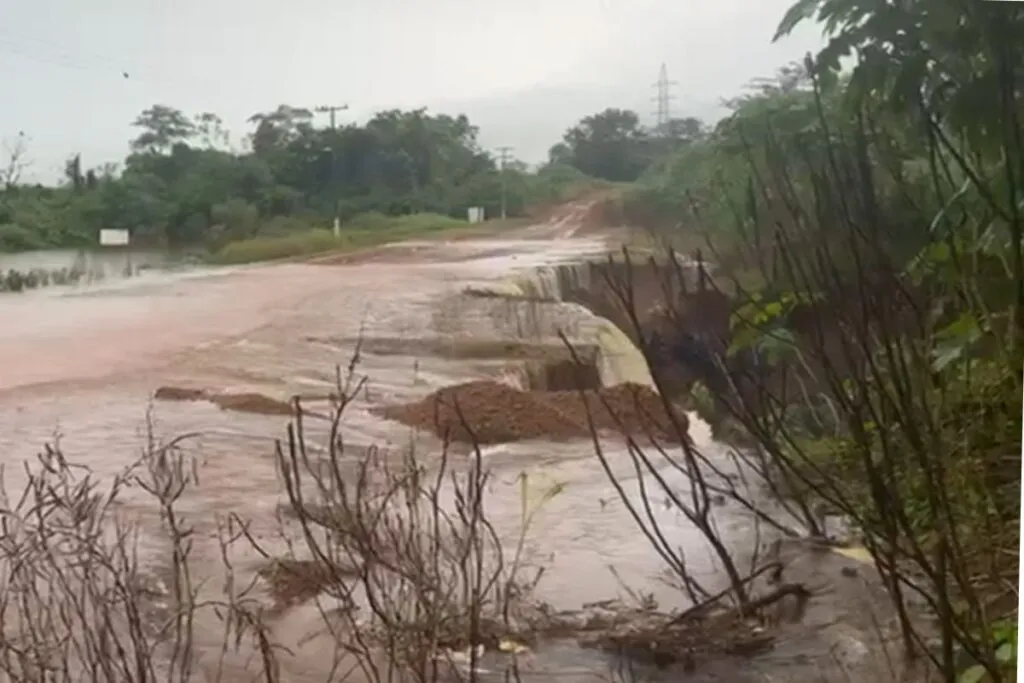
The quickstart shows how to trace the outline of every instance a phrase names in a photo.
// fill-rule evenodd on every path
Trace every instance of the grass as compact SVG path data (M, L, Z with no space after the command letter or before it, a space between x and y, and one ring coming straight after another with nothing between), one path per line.
M335 251L350 251L408 239L437 237L481 227L463 220L430 213L415 214L396 217L373 213L358 215L343 225L340 234L337 239L330 230L314 229L273 236L257 236L228 243L207 258L211 263L229 265L307 256Z

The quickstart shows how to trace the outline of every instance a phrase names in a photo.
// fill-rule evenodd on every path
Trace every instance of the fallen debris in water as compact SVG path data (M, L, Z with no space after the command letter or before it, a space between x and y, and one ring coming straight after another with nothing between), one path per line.
M630 615L622 615L615 624L606 629L591 631L580 635L577 640L582 647L602 649L619 655L663 667L679 665L688 670L695 668L698 657L708 657L722 654L749 656L768 650L774 645L775 637L755 618L744 619L737 612L723 612L713 617L676 621L672 616L655 612L636 612Z
M170 386L161 386L154 392L154 400L187 402L192 401L206 401L228 411L267 415L293 416L296 412L291 401L284 401L254 392L213 392L201 389ZM312 395L299 397L306 401L330 401L334 395ZM309 411L303 410L304 415L325 419L329 419L324 415Z
M226 393L205 396L207 400L225 410L270 415L293 415L295 411L292 404L257 393L244 393L234 394Z
M206 399L206 393L203 389L188 388L169 386L161 386L154 392L154 399L158 400L173 401L194 401Z
M332 593L331 588L338 585L341 578L351 578L359 575L359 569L354 567L346 567L338 565L329 566L321 561L287 559L279 558L271 561L257 572L258 576L267 582L269 590L274 599L276 608L285 608L304 602L324 593Z

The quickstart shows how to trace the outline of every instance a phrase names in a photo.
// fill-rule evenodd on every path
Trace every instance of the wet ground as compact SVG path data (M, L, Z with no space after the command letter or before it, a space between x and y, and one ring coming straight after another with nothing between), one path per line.
M570 221L562 219L502 239L410 244L339 263L292 264L160 275L88 288L47 290L0 298L0 399L0 455L7 466L33 456L43 442L59 434L66 457L109 479L139 456L151 395L160 386L257 393L284 400L294 394L325 394L334 387L335 367L348 365L360 338L368 339L357 370L368 378L367 389L347 411L343 426L348 447L404 448L413 439L425 455L440 448L435 438L372 416L372 406L415 400L440 387L468 380L501 377L514 360L430 353L439 339L552 340L559 329L582 341L594 341L599 322L578 306L521 303L464 296L465 286L606 249L601 239L572 239ZM485 454L496 475L487 511L499 532L513 543L520 527L520 473L527 471L532 482L564 482L566 490L540 511L525 545L527 562L549 568L538 589L540 598L564 609L625 594L619 576L666 607L683 603L679 591L664 583L664 566L624 510L587 441L564 444L537 442L489 447ZM152 403L155 429L161 436L198 431L201 485L182 502L198 531L194 562L212 577L221 572L219 551L212 539L228 511L254 521L254 533L271 542L282 497L271 446L283 433L288 418L226 411L203 401ZM730 660L711 662L690 680L758 680L763 671L775 680L816 680L818 668L830 658L863 660L867 610L858 601L860 579L850 573L838 595L792 628L797 637L756 663ZM300 637L321 617L300 608L283 617L276 634L293 649L284 662L285 681L322 681L332 662L315 640L300 645ZM538 656L532 666L538 677L578 680L607 680L610 664L592 652L561 645ZM684 548L694 572L710 586L722 585L721 576L700 536L677 513L658 505L654 512L675 546ZM718 523L735 552L742 557L770 537L764 529L757 540L750 517L728 503L716 511ZM857 564L836 555L804 555L801 574L831 585L842 566ZM141 492L128 491L125 507L138 522L155 524L155 511ZM635 489L635 475L623 448L609 442L609 459L629 490ZM200 625L199 648L219 656L221 633L214 625ZM692 438L723 463L725 448L711 442L706 428L696 423ZM239 675L253 664L242 653L226 666ZM251 577L260 560L251 555L235 567ZM682 477L665 469L672 486L685 487ZM323 427L310 422L311 440L323 435ZM860 623L833 625L854 614ZM8 487L17 486L17 472L9 473ZM156 558L160 547L142 548Z

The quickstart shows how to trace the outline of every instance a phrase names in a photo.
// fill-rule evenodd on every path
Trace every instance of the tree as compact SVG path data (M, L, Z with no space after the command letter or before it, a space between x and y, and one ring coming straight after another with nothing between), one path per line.
M799 0L792 5L778 26L775 40L790 34L799 24L812 19L822 25L828 42L813 60L815 73L826 86L834 82L841 70L841 60L855 54L858 58L852 70L847 95L861 103L867 98L885 102L893 111L918 117L925 112L939 117L953 132L970 135L979 148L993 148L1009 126L1020 126L1020 106L1016 113L1016 121L998 121L995 108L978 106L978 102L999 102L1020 97L1024 66L1021 48L1024 43L1024 13L1018 7L996 3L961 3L954 0L911 0L897 4L868 2L861 0Z
M169 106L157 104L143 111L135 120L132 125L143 130L130 144L132 152L165 152L176 144L187 143L197 132L196 126L191 119L182 112Z
M665 135L670 139L677 142L694 142L703 138L709 133L708 129L706 125L701 119L693 117L671 118L665 126Z
M249 123L257 125L250 138L253 150L257 155L265 155L274 150L278 150L288 143L292 141L304 131L310 129L313 116L312 110L281 104L274 111L254 114L248 119Z
M195 123L196 133L205 148L210 149L218 149L227 147L230 143L230 136L224 127L222 119L214 113L205 112L195 116Z
M65 164L64 173L66 179L76 192L81 190L85 184L85 178L82 171L81 158L81 154L75 154L68 159Z
M20 131L13 141L3 141L3 146L7 159L4 167L0 169L0 183L6 191L11 191L20 180L25 170L30 166L30 162L26 159L27 147L27 139L24 132Z
M565 133L562 143L553 148L549 154L552 161L558 163L569 163L588 175L612 181L631 181L636 179L648 164L650 159L649 138L640 125L638 116L634 111L610 108L596 114L587 116Z
M157 104L143 110L132 123L139 130L123 163L86 170L79 155L68 157L64 169L65 182L59 188L18 189L24 200L12 207L0 204L0 224L14 224L4 242L6 249L27 245L74 245L92 243L101 227L129 229L135 241L216 248L226 241L260 234L328 224L338 210L343 221L365 211L389 214L432 212L463 217L468 206L482 206L496 214L501 200L501 179L493 159L477 145L477 130L465 115L434 114L425 109L381 111L363 125L352 124L336 128L316 127L311 110L286 104L252 116L251 150L231 149L229 133L216 113L205 112L190 116L168 105ZM511 214L522 211L529 194L542 192L523 167L506 168L505 183ZM24 145L10 146L12 163L0 180L14 188L24 165Z

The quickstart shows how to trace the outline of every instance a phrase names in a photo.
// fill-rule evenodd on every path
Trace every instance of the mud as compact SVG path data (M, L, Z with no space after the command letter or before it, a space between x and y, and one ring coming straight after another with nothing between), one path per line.
M444 388L417 402L372 409L375 414L420 429L431 430L442 440L484 445L539 439L562 441L588 438L594 430L641 438L654 438L670 441L681 439L676 425L680 426L684 439L688 422L682 411L667 412L661 397L647 387L626 384L601 389L545 391L523 391L494 381L475 381ZM556 383L566 381L571 384L580 378L580 365L566 373L564 364L562 374L555 378ZM593 376L587 379L593 387Z
M486 445L544 438L563 441L583 435L582 425L548 401L542 392L524 392L507 385L491 381L476 381L444 388L417 402L373 409L375 414L420 429L433 431L441 440Z

